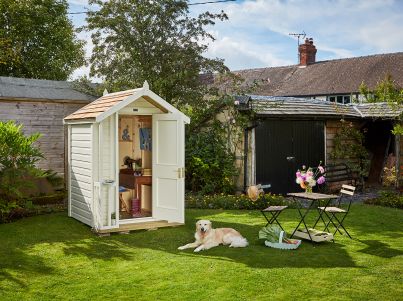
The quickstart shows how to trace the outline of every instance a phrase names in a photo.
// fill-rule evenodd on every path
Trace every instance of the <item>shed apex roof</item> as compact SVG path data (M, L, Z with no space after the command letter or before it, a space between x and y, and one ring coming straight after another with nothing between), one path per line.
M189 123L191 119L150 90L146 81L142 88L128 90L106 94L80 109L63 119L67 122L72 121L88 120L92 122L99 122L106 118L118 110L143 97L151 99L154 105L161 107L172 113L180 113L184 118L185 122Z
M61 100L84 101L89 102L95 99L93 95L86 94L75 89L73 82L63 81L46 80L9 77L0 77L0 97L3 98L39 99L54 100Z

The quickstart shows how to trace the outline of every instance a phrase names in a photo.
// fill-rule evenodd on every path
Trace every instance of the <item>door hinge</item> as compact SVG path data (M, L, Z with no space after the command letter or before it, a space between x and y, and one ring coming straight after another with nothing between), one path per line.
M178 172L177 170L178 174L178 178L184 178L185 176L185 169L183 166L182 168L178 168Z

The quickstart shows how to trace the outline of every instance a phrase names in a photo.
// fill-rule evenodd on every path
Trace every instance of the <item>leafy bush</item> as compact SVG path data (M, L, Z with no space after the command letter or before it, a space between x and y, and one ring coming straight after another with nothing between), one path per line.
M186 147L186 177L187 189L196 192L203 194L218 193L218 192L229 193L233 193L235 188L233 178L237 175L237 171L235 167L235 156L226 148L226 144L223 137L221 129L217 125L211 127L209 131L203 131L196 134L189 135Z
M17 125L12 121L7 122L0 122L0 222L7 222L26 214L21 202L23 195L23 190L33 185L31 180L44 174L34 166L43 157L38 147L33 145L40 137L39 133L33 134L29 136L24 135L22 129L22 125Z
M379 193L379 197L373 199L369 199L364 201L365 204L376 205L380 206L396 208L403 209L403 195L399 193L392 190L386 190L384 191L380 191Z
M15 201L13 202L7 202L0 200L0 223L5 223L11 221L13 212L19 210L21 207L17 205Z
M225 209L236 210L240 209L253 210L259 210L267 208L270 205L290 205L288 201L281 196L279 196L268 194L259 197L256 201L252 201L248 196L244 195L227 195L223 194L209 195L204 195L206 196L191 194L187 194L185 199L187 208L206 209Z
M364 135L359 129L355 128L353 124L342 119L341 122L341 127L339 131L335 134L334 141L334 148L331 154L331 159L335 161L340 161L346 163L353 173L357 175L361 182L363 183L363 178L368 175L370 165L369 154L368 150L364 147Z
M22 188L32 185L32 181L28 181L30 175L35 177L43 175L41 171L34 166L43 156L38 147L34 146L34 143L40 138L40 134L36 133L29 136L25 136L22 131L22 125L17 125L12 121L7 122L0 122L0 199L6 201L13 201L22 197Z
M27 198L25 202L30 202L34 205L40 205L45 206L43 205L58 204L64 204L64 201L67 195L67 191L59 191L54 194L50 195L36 196Z
M36 205L31 201L21 201L17 203L17 201L7 202L0 200L0 223L7 223L26 217L55 212L65 211L65 206L62 204L54 204L43 206Z

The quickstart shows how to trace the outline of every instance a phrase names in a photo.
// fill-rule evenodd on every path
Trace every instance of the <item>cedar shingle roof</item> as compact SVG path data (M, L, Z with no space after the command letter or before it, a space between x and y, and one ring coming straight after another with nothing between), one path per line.
M358 88L363 81L372 89L380 80L384 79L386 75L390 74L398 87L403 87L403 52L396 53L384 54L325 61L320 61L305 67L299 67L298 65L255 69L242 70L233 72L244 78L248 84L258 81L259 87L253 94L272 96L290 96L301 97L337 94L347 94L359 92Z
M93 119L102 113L103 113L113 106L130 96L140 89L134 89L113 93L108 94L101 97L66 117L65 120L84 119Z

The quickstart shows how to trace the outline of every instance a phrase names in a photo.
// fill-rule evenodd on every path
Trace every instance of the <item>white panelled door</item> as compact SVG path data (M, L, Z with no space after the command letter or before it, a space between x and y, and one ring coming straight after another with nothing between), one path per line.
M153 178L152 185L152 203L153 217L157 219L166 220L170 222L175 222L184 223L184 134L184 122L182 116L178 114L154 114L152 122L152 159L153 165L152 174Z

